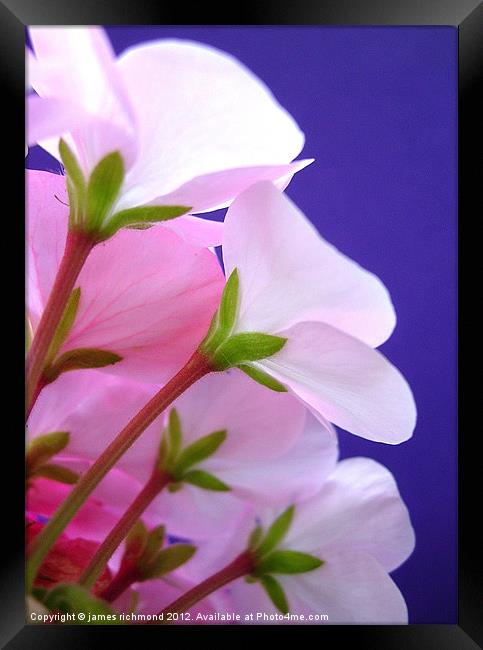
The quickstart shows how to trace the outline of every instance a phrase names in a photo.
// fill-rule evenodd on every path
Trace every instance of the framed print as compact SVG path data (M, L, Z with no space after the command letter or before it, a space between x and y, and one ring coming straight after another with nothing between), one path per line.
M25 139L25 175L14 195L25 196L25 229L16 229L22 268L8 269L14 301L24 293L24 330L26 437L18 458L20 468L6 484L12 512L5 534L12 560L5 563L2 641L7 648L81 644L137 626L175 642L179 635L269 634L273 627L379 648L475 648L482 642L478 540L473 524L478 471L476 450L466 432L470 390L458 398L458 332L469 342L466 320L458 325L458 245L467 235L458 228L476 185L476 172L466 159L476 128L476 93L481 52L481 8L470 2L436 8L431 3L335 6L264 7L249 15L205 14L205 24L182 24L175 9L156 14L143 5L80 7L2 3L4 71L13 99L7 103Z

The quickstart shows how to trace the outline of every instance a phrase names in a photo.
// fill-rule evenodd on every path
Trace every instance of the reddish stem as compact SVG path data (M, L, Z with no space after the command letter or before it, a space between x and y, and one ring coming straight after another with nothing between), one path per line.
M158 616L165 621L167 613L181 613L187 611L194 605L218 589L238 578L249 574L254 570L255 566L254 559L248 551L244 551L232 562L222 569L191 589L160 612Z
M170 475L162 472L155 468L149 480L98 548L95 554L81 576L79 583L90 590L102 572L110 558L145 510L155 498L172 479ZM122 593L128 585L118 593ZM113 581L113 582L119 577L119 573Z
M90 252L96 243L95 239L90 235L75 229L70 229L67 234L65 249L54 283L37 328L27 357L27 393L26 400L29 413L41 389L39 384L44 367L46 356L48 352L57 327L80 272Z
M50 548L95 488L109 471L154 420L179 396L188 388L198 380L213 370L207 358L197 350L185 365L132 419L81 477L71 492L45 526L40 535L37 536L28 550L29 560L27 567L27 588L32 585L38 570Z
M29 402L27 405L26 414L27 420L30 415L32 409L35 404L38 397L41 392L46 385L50 382L45 378L43 374L41 374L40 378L37 384Z

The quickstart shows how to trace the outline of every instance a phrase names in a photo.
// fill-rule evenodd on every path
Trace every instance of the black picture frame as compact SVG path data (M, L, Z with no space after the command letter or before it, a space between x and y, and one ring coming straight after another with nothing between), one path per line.
M465 264L460 266L459 356L462 360L478 332L472 332L473 314L462 317L463 282L465 287L478 271L479 257L468 255L466 248L472 238L471 222L481 170L471 162L481 115L481 105L477 100L483 65L483 5L476 0L344 0L326 2L311 0L257 2L222 8L201 3L193 8L147 0L84 0L77 2L54 0L0 0L0 68L3 80L4 139L12 139L4 185L10 197L23 196L23 179L24 97L24 59L25 27L29 25L83 25L92 24L119 25L170 24L245 25L309 24L332 25L449 25L459 29L459 248L465 247ZM316 644L326 647L335 642L377 649L469 650L483 646L482 558L483 538L478 526L480 461L476 449L480 431L472 429L469 414L472 405L479 402L478 385L460 390L459 483L459 568L458 623L454 625L360 626L318 626L296 629L298 644L316 633ZM116 628L50 625L36 626L26 624L24 604L23 502L24 484L22 445L14 443L8 451L10 474L2 469L3 489L3 531L0 536L6 547L1 562L0 645L13 650L29 648L90 648L105 639L110 645L121 631L124 643L135 642L136 626ZM4 351L14 355L8 368L23 369L23 307L15 308L23 286L23 259L20 253L16 261L8 264L7 301L12 340L18 339L20 345ZM12 371L8 385L12 396L8 411L13 417L16 430L23 415L23 373ZM204 644L212 628L166 627L161 638L163 643L187 642L187 634ZM20 216L3 214L9 225L15 221L15 228L7 228L8 245L23 252L24 234ZM219 640L244 642L253 627L215 627ZM273 644L272 626L256 628L257 639ZM294 629L283 626L283 635L291 633ZM143 627L143 634L157 629ZM471 360L478 351L471 347ZM13 433L4 439L16 439Z

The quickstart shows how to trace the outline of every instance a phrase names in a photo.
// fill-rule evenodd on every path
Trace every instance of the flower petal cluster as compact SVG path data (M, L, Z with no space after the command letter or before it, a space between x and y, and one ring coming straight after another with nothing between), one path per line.
M279 547L281 551L292 550L309 554L320 559L323 563L320 567L306 573L274 572L274 576L284 590L289 606L289 612L303 618L284 620L291 623L326 623L398 624L407 623L407 609L403 596L388 574L405 561L414 549L414 534L407 509L400 496L393 476L385 467L368 458L351 458L336 463L333 458L332 470L317 494L296 504L292 522ZM243 548L247 534L256 524L269 527L281 510L252 508L246 519L237 530L218 542L217 549L200 548L199 564L192 569L205 574L216 570ZM247 582L240 578L227 589L234 610L242 614L257 612L266 614L265 618L253 619L254 623L270 623L270 616L279 613L260 583ZM325 614L327 619L310 619L309 616Z
M229 491L212 491L183 481L175 492L163 491L145 511L149 521L166 524L170 533L184 537L211 538L223 532L243 515L246 500L265 505L274 505L313 494L321 487L331 459L337 452L337 438L330 426L322 427L293 396L268 390L238 372L229 381L221 374L210 375L199 381L173 404L181 423L183 448L216 431L226 431L226 439L211 456L196 464L195 469L213 475L229 487ZM157 387L93 370L65 374L43 390L28 420L28 433L30 441L51 431L68 431L69 441L57 461L81 474L156 391ZM157 459L162 438L169 419L169 413L165 413L149 426L142 436L127 452L118 464L120 475L129 485L113 497L127 507L149 478ZM56 509L45 505L38 511L48 516Z
M230 335L257 331L287 340L279 351L264 358L246 361L246 365L270 375L286 386L317 414L352 433L375 441L397 444L409 438L415 426L416 411L410 387L397 369L380 353L372 348L389 338L395 324L395 314L388 292L380 280L328 244L286 195L267 182L260 182L239 195L228 211L224 227L223 256L227 278L236 270L239 284L237 313Z
M223 276L215 255L205 246L214 244L219 236L218 224L197 218L194 229L191 221L181 221L179 235L176 230L181 218L147 230L124 229L92 251L80 274L77 284L81 293L75 322L63 344L60 353L79 348L96 348L114 352L122 357L121 362L109 367L111 372L120 372L149 381L160 383L167 379L186 362L205 333L220 296L223 284ZM68 214L65 177L45 172L29 171L27 175L27 295L30 324L34 333L48 297L62 256L68 224Z
M238 193L257 180L272 180L285 187L295 172L310 164L310 160L291 162L303 148L304 136L293 119L258 78L233 57L207 45L174 39L145 44L130 48L116 59L106 34L99 27L83 28L34 27L29 30L34 53L28 56L28 75L30 84L37 94L29 96L27 133L30 145L38 143L59 159L58 138L62 135L74 153L85 175L89 175L102 158L116 150L121 153L126 173L124 183L112 213L144 205L182 205L194 212L204 212L229 204Z
M409 515L391 471L369 458L339 459L336 426L373 441L397 445L411 437L417 420L414 399L404 376L376 348L389 339L396 324L395 310L383 281L329 244L283 192L295 173L313 161L296 159L304 146L304 134L262 81L230 55L203 44L172 39L134 46L116 58L105 32L96 27L30 29L32 51L27 51L28 91L27 131L30 145L39 144L63 162L65 175L27 171L27 332L34 337L29 358L27 445L27 505L31 536L41 535L29 549L36 558L28 567L37 587L80 580L81 587L66 586L72 596L89 597L88 586L118 612L154 614L180 601L189 612L235 611L254 623L271 623L280 612L299 616L290 623L405 624L409 618L403 596L389 574L410 557L415 541ZM224 224L195 215L229 206ZM216 579L232 570L214 595L197 582ZM213 247L222 246L224 273Z

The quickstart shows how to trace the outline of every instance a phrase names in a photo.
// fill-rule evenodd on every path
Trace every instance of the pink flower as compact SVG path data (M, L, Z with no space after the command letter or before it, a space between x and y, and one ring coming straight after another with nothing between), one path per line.
M102 483L96 489L66 529L66 535L70 538L80 538L102 542L135 497L139 489L139 483L125 472L113 468ZM27 492L26 507L31 516L40 516L50 518L72 489L72 486L44 478L34 478ZM54 459L56 463L80 474L88 467L89 463L84 459L65 454ZM154 525L151 519L147 518L145 523Z
M371 440L394 444L402 442L411 436L415 425L416 411L410 388L400 373L373 347L381 344L390 336L395 324L395 314L387 291L379 279L329 245L290 200L270 183L262 181L242 193L229 208L225 221L223 254L227 278L236 268L239 281L237 314L228 337L247 332L259 332L288 339L279 351L260 360L242 361L256 371L267 373L287 387L318 415L351 432Z
M70 524L66 532L58 540L44 562L35 585L50 588L59 583L76 582L99 546L137 493L140 485L124 472L114 469L99 486ZM138 597L135 614L152 614L158 612L194 585L193 581L186 577L184 570L180 568L166 576L134 584L113 602L114 610L126 613L132 612L133 592L137 592ZM35 479L27 494L27 507L29 512L26 537L29 543L45 525L37 521L38 516L50 518L72 487L46 479ZM121 547L111 559L108 566L97 580L93 593L99 596L118 570L123 551ZM208 614L227 607L227 598L222 594L215 594L190 610L193 618L199 613ZM87 466L82 460L64 457L63 464L74 470L80 471ZM146 515L142 517L150 530L160 523Z
M196 348L206 331L219 298L223 282L223 275L215 255L203 246L216 244L220 234L220 224L190 217L181 218L159 226L154 226L147 231L123 229L108 241L94 247L75 285L82 290L75 322L59 353L78 348L98 348L119 354L123 359L108 370L162 383L184 364ZM27 173L28 255L28 301L30 325L35 330L52 286L63 251L67 229L68 211L64 177L44 172L31 171Z
M188 41L174 40L157 41L130 48L117 59L104 32L99 28L35 28L29 29L35 55L28 58L29 81L38 95L29 96L27 131L30 145L38 142L58 158L58 136L63 136L78 159L84 173L88 175L102 158L113 151L121 152L127 173L120 194L111 213L143 205L180 205L189 207L192 212L203 212L229 204L238 193L257 180L267 179L286 187L294 173L309 164L308 160L290 163L302 150L304 137L292 117L280 106L267 87L254 75L233 57L208 46Z
M213 374L202 379L173 404L181 424L183 448L215 431L226 430L226 439L211 456L197 463L193 468L211 474L231 488L228 492L213 491L182 481L178 491L163 490L146 511L146 518L155 524L166 523L169 533L199 540L216 535L234 525L244 513L246 501L266 505L275 505L314 494L321 487L337 453L337 439L329 424L325 430L310 416L306 424L306 409L289 394L273 392L238 373L228 379L222 374ZM54 431L68 431L71 439L62 453L70 464L74 458L80 466L96 458L118 432L156 391L156 387L93 370L86 370L81 373L67 373L45 388L32 411L28 424L29 439ZM119 461L116 469L132 481L132 488L123 491L122 502L128 504L149 478L157 458L162 435L168 421L168 412L155 421Z
M288 573L274 571L272 575L284 590L290 614L305 615L305 620L284 620L291 623L321 624L325 619L308 619L309 615L327 614L329 624L396 624L407 623L407 609L402 595L388 574L405 561L414 549L414 534L406 507L402 501L392 474L385 468L371 459L363 458L351 458L336 464L321 490L314 496L296 504L293 519L285 535L277 546L276 551L297 551L314 556L323 562L318 568L300 573ZM198 564L193 560L190 573L198 579L218 570L242 551L251 530L260 522L265 532L282 510L267 509L252 511L237 531L218 541L215 548L200 549ZM225 592L231 599L233 609L243 615L254 613L253 623L275 623L284 621L260 583L248 584L241 578L226 587ZM256 619L257 612L266 616Z

